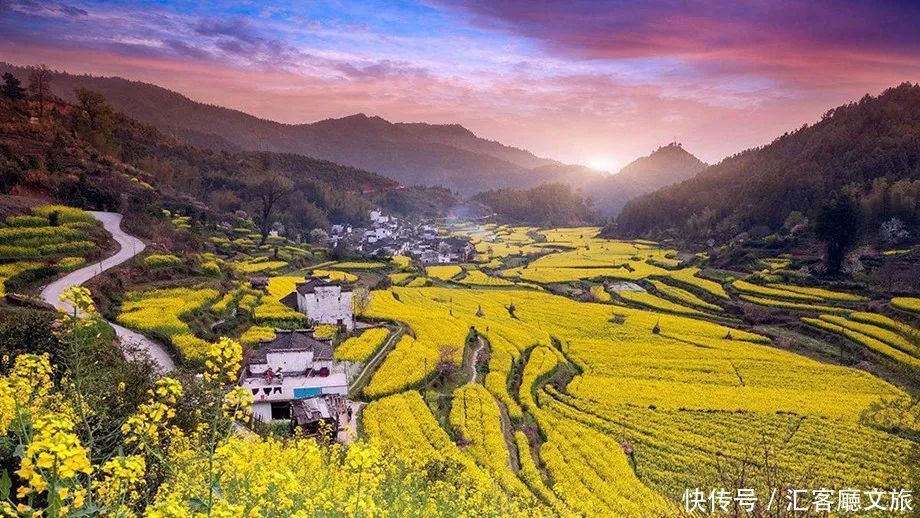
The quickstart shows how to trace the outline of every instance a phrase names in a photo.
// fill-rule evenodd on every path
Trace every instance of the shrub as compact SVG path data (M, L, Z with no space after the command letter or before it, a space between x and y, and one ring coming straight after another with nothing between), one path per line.
M60 205L49 205L40 207L32 208L32 214L43 217L50 221L52 214L56 213L59 223L81 222L96 223L95 218L89 213L80 209L72 207Z
M23 215L21 216L12 216L6 219L6 224L11 227L40 227L45 226L49 223L46 217Z
M172 268L181 264L182 260L180 257L169 254L154 254L144 258L143 262L146 267L154 270Z
M47 257L77 254L82 254L87 252L95 247L94 243L90 241L75 241L43 245L39 247L39 252L40 256Z
M12 357L23 353L36 354L50 353L53 361L62 353L61 346L58 339L53 330L54 315L49 312L23 308L0 308L0 356Z
M64 257L56 262L54 266L61 272L68 272L73 271L83 266L86 262L85 258L79 257Z
M202 269L206 274L211 275L217 276L221 274L221 270L219 265L217 261L208 261L201 265Z

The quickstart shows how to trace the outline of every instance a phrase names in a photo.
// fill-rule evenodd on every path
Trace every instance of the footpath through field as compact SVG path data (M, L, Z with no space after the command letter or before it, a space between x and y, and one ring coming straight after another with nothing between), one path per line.
M102 223L104 228L111 234L120 247L117 253L103 260L70 273L46 286L40 295L43 300L59 309L71 311L71 306L59 300L60 296L68 287L80 285L107 270L127 261L144 250L145 246L141 240L124 232L121 228L122 215L118 213L91 211L92 216ZM140 334L109 321L122 344L126 356L130 358L138 351L146 352L157 365L162 373L167 373L175 369L175 365L171 357L164 347Z

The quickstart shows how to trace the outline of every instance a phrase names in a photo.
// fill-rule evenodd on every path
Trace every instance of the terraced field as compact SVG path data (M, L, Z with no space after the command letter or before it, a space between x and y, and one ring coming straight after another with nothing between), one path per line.
M21 276L24 280L36 271L44 270L46 276L75 270L87 262L85 258L97 250L92 234L100 232L98 224L91 214L79 209L57 205L47 205L33 208L30 214L8 217L0 223L0 297L7 292L7 282L14 289L20 287L15 280Z
M881 311L862 294L739 273L703 270L700 262L674 260L674 251L643 241L606 241L589 228L548 230L496 227L477 230L478 247L488 243L477 264L431 266L423 270L411 264L377 263L362 269L380 270L394 285L374 292L363 317L404 324L407 330L374 368L358 395L368 401L361 414L363 435L409 465L449 470L465 481L481 502L533 510L536 515L664 516L677 514L684 489L719 486L743 465L746 485L765 492L777 479L806 481L809 487L909 488L908 458L915 445L904 432L916 433L918 407L904 390L864 370L828 364L774 346L769 337L741 324L744 305L758 306L781 315L815 340L844 340L871 359L880 358L906 369L919 369L917 332L910 317L912 298L894 299ZM301 276L271 276L265 294L238 283L224 293L205 287L134 292L127 295L118 322L168 340L188 359L200 358L205 342L191 333L188 316L203 311L225 316L237 308L253 316L241 339L250 345L272 336L275 324L297 324L303 316L280 303ZM340 361L364 362L378 351L390 331L372 328L337 345L334 355ZM326 262L316 267L343 277L353 275ZM484 363L476 366L472 352L482 344ZM265 260L250 260L247 265L272 264Z
M475 269L476 282L465 283L456 269L444 274L461 280L452 286L422 287L397 286L373 293L367 316L403 322L410 330L373 375L364 395L372 399L363 415L370 440L396 443L404 450L419 447L429 456L451 457L483 476L513 500L562 515L675 515L685 488L720 486L731 471L747 464L746 484L763 492L778 477L807 482L808 487L909 487L908 457L915 443L879 424L891 418L871 417L878 407L906 412L900 422L916 428L918 408L905 391L865 371L823 363L773 346L769 337L732 325L726 311L741 302L799 314L817 336L824 333L859 342L868 351L917 368L916 329L902 319L863 310L864 295L786 282L761 283L752 278L721 282L705 277L699 267L678 268L668 251L646 242L608 242L595 238L590 229L558 229L542 232L543 241L532 240L535 229L477 228L479 242L536 252L522 265L500 271L501 277L541 284L576 284L597 279L584 290L601 302L610 300L602 282L640 280L656 292L622 291L609 303L582 302L548 292L481 281L491 275ZM439 406L430 398L437 363L449 350L451 362L460 367L471 331L488 340L488 369L480 384L458 386L445 396L452 402L438 422ZM401 414L415 432L400 434L399 420L382 417L390 411ZM770 467L756 461L770 455ZM898 301L892 306L909 307L909 302Z

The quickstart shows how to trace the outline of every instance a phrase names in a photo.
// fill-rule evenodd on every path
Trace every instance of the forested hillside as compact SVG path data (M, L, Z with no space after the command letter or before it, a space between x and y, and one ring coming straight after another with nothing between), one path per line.
M0 112L0 193L50 198L93 209L131 211L133 207L152 215L151 207L179 208L209 217L231 219L238 210L269 226L264 210L271 210L271 225L276 221L292 235L303 234L314 228L327 228L331 222L363 223L371 206L380 205L396 214L443 215L457 202L454 195L440 188L405 188L390 179L362 170L295 154L262 152L216 152L185 144L151 127L114 111L101 95L81 89L77 105L48 99L44 104L44 116L30 122L25 102L13 103L5 101Z
M670 234L693 238L728 239L741 232L757 228L766 231L780 229L794 210L813 220L834 193L845 192L861 200L863 228L876 229L884 222L897 218L911 228L920 223L920 85L906 83L887 90L877 97L866 96L860 100L831 110L817 123L783 135L767 146L748 150L728 158L684 182L641 197L628 203L618 220L618 231L634 235Z
M539 167L561 165L556 162L535 156L530 152L481 138L459 125L436 125L420 123L393 123L378 117L358 114L306 124L283 124L258 118L236 110L196 102L180 94L155 85L130 80L53 72L50 82L51 91L68 102L75 102L74 90L81 87L101 93L116 110L189 144L217 151L266 151L307 155L383 174L405 185L445 186L466 194L503 187L527 188L549 181L569 180L557 168L543 169ZM29 69L0 63L0 72L10 71L24 81ZM583 181L579 171L573 171L573 182Z
M484 192L473 197L474 201L484 204L496 212L500 220L514 223L543 226L576 226L592 224L598 222L599 216L591 207L591 203L568 185L555 183L538 186L527 190L503 189Z

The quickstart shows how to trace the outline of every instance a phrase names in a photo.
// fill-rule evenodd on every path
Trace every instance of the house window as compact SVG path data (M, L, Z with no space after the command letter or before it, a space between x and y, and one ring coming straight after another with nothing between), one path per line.
M290 419L291 415L291 406L289 402L271 402L271 418L274 420L283 420Z

